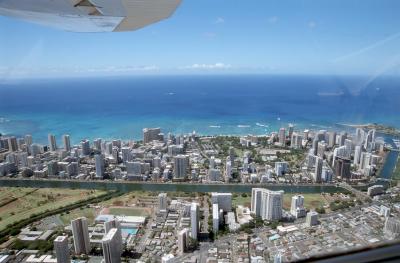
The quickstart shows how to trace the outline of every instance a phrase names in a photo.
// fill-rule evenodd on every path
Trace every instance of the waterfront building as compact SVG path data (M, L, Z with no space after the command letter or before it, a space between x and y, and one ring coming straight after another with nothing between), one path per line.
M85 139L86 140L82 140L81 143L82 156L86 156L90 155L90 143L89 141Z
M315 165L315 169L314 174L313 181L317 183L321 183L322 179L322 172L323 164L323 160L322 158L317 156L316 159Z
M275 162L275 172L277 176L283 176L288 170L289 166L287 162Z
M51 134L48 134L48 143L50 151L52 151L53 152L57 150L56 142L56 138L55 135Z
M181 180L182 180L186 179L188 166L189 161L187 156L185 155L178 155L174 157L174 179Z
M69 135L63 135L62 137L64 148L65 151L69 152L71 150L70 137Z
M18 145L16 137L12 136L10 137L8 137L8 150L13 152L18 151Z
M143 131L143 143L146 144L151 142L155 140L159 140L161 139L160 137L161 129L159 128L144 128Z
M95 157L95 164L96 174L96 178L98 178L102 179L104 175L104 169L105 171L104 164L104 160L103 155L99 154L96 154Z

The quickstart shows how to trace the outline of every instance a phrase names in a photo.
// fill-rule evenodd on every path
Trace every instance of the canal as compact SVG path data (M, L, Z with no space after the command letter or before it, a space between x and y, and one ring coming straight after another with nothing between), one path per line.
M209 192L225 192L250 193L252 188L257 187L264 187L271 190L282 190L286 193L321 193L348 192L344 189L335 185L295 185L253 184L204 184L182 183L159 183L137 182L122 182L100 181L81 181L67 180L45 179L18 179L2 178L0 181L0 186L7 187L16 187L49 188L89 189L110 190L118 190L123 192L138 191L171 192L181 191L182 192L200 192L204 193Z

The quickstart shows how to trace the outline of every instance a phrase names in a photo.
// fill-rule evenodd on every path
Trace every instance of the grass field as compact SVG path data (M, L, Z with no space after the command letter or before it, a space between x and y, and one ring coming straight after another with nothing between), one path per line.
M321 194L300 194L304 196L305 207L308 209L314 209L324 205L327 204L325 200ZM238 205L243 205L249 207L250 207L251 203L251 195L247 193L247 197L242 197L241 193L236 195L233 198L232 203L235 208ZM284 198L283 203L284 209L289 210L291 205L291 199L293 195L291 194L284 194Z
M79 189L75 190L67 189L57 189L43 188L35 190L34 188L12 188L7 187L3 188L0 188L0 197L7 198L16 198L16 199L4 205L0 206L0 215L1 219L0 224L0 230L5 228L9 224L24 219L28 218L33 214L37 214L45 212L47 210L52 210L60 207L103 194L105 191L91 190L85 190Z
M110 207L109 209L108 207L108 212L111 214L119 215L132 216L148 216L149 214L148 210L142 208L124 207Z

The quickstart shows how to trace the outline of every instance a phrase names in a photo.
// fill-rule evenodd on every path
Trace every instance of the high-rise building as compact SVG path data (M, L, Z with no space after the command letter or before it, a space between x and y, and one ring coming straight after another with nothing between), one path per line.
M306 225L310 227L313 226L318 225L318 213L314 211L311 211L307 213L306 220Z
M232 209L232 194L230 193L213 193L211 194L211 198L212 204L218 203L219 209L221 209L225 212L230 212Z
M351 176L350 167L351 169L351 161L348 159L340 157L336 157L335 160L334 171L335 169L335 176L340 178L343 180L349 180Z
M345 157L349 159L351 158L351 154L353 149L353 144L352 140L348 139L345 139L344 145L345 147Z
M277 176L283 176L288 170L288 166L289 168L288 162L275 162L275 172Z
M24 136L26 137L24 138L25 142L25 143L28 147L29 149L30 144L31 146L33 142L32 135L28 134Z
M261 212L261 216L263 220L280 220L282 217L283 201L283 197L284 191L271 191L266 189L262 192L261 203L262 201Z
M144 128L143 131L143 143L146 144L155 140L159 140L160 138L161 129L159 128Z
M51 134L48 134L48 143L50 151L54 151L53 152L57 150L56 142L56 138L55 135Z
M261 217L262 198L262 192L266 189L262 188L252 188L251 203L251 212L255 214L257 217Z
M93 141L93 146L95 150L100 151L102 150L102 139L100 138L98 138Z
M111 229L115 228L117 229L116 238L118 246L120 247L119 250L122 254L123 245L122 236L121 223L115 218L111 220L104 223L104 228L106 235Z
M215 235L217 235L219 230L219 225L220 221L219 214L219 209L218 204L213 204L212 209L212 213L213 227L213 231Z
M64 150L68 152L71 150L70 137L70 136L66 134L62 136L63 143L64 147Z
M186 250L187 238L187 234L188 232L186 228L178 232L178 250L180 255L182 255Z
M209 181L211 181L215 182L220 181L221 173L222 172L218 169L209 169L208 173Z
M8 150L14 152L14 151L18 151L18 145L16 137L12 136L8 138Z
M85 139L86 140L82 140L81 142L82 156L88 156L90 153L90 143L89 141Z
M231 161L229 160L226 161L225 172L225 182L229 182L231 180L232 176L232 172Z
M291 202L291 206L290 213L297 218L303 217L306 215L306 211L304 207L304 196L300 195L295 195L294 197L293 195Z
M353 164L354 164L358 166L360 162L361 154L361 146L357 145L356 144L355 149L354 157Z
M88 223L86 218L85 217L81 217L71 221L71 225L72 229L74 243L75 253L79 255L80 254L87 254L91 251L90 244L88 228Z
M325 141L319 141L317 145L317 154L319 157L324 158L324 155L327 148L327 145Z
M316 158L315 167L314 177L313 178L314 182L319 183L321 183L322 179L322 172L323 164L323 160L322 158L317 156Z
M188 163L189 161L187 156L185 155L178 155L174 157L174 179L181 180L182 180L186 179L188 167L189 166Z
M197 241L199 229L199 207L197 203L192 203L191 206L190 210L191 224L191 237Z
M333 131L329 132L329 134L328 147L332 149L335 146L336 142L336 132L334 131Z
M160 193L158 196L158 204L159 204L158 209L159 213L161 211L166 211L167 209L167 194L165 193Z
M286 132L285 128L280 128L278 137L279 139L279 143L281 146L285 146L286 144Z
M68 236L57 236L54 240L53 245L54 243L54 248L56 256L57 262L58 263L70 263L70 254L68 244Z
M293 124L289 124L288 129L288 137L291 138L294 131L294 125Z
M384 234L392 238L398 238L400 235L400 220L396 218L392 217L387 217L385 222L384 229Z
M96 154L95 157L95 162L96 174L96 178L103 178L104 174L104 160L103 155L99 154Z
M120 263L121 261L121 253L122 253L119 239L118 234L118 229L116 228L111 228L105 235L102 240L102 244L104 263Z

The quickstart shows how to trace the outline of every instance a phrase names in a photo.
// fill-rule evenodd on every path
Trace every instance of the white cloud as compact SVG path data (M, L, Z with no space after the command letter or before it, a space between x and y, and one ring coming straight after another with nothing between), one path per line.
M197 63L192 65L183 67L180 69L195 69L206 70L223 69L230 69L233 67L229 64L220 63L210 64L197 64Z
M215 24L220 24L225 23L225 19L221 17L219 17L215 20Z
M273 16L269 18L268 21L270 24L276 24L278 22L279 18L277 16Z

